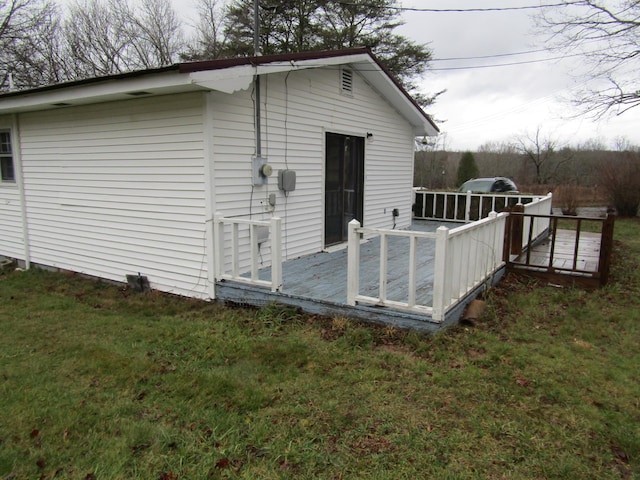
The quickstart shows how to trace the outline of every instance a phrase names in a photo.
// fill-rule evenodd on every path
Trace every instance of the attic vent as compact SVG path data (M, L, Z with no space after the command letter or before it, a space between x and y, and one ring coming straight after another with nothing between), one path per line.
M353 72L351 69L342 67L341 72L341 93L344 95L352 96L353 92Z

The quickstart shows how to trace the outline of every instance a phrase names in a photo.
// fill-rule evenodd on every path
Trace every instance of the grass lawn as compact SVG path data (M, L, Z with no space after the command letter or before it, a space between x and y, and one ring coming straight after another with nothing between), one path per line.
M341 319L322 319L272 305L260 311L233 308L156 293L137 294L123 288L74 276L37 271L4 273L0 280L0 479L148 479L155 480L225 478L509 479L640 479L640 221L619 220L616 225L616 247L611 285L597 292L556 288L508 277L489 295L487 309L481 319L434 336L357 324Z

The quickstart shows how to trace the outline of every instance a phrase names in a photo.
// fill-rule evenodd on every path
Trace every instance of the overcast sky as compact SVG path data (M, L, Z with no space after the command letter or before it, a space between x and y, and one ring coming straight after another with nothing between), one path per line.
M566 99L582 83L571 75L578 67L576 58L508 66L454 70L445 69L522 62L557 57L553 54L541 52L512 56L471 60L441 61L436 59L491 56L537 50L545 48L545 39L534 34L533 10L494 12L450 13L406 12L404 16L406 23L402 28L402 34L421 43L427 43L434 52L433 70L425 76L422 82L424 93L448 90L439 97L431 112L437 120L444 120L440 127L446 134L448 150L475 149L487 142L508 140L527 131L533 133L537 128L556 139L559 144L575 145L596 138L607 146L611 146L615 138L623 136L636 145L640 144L640 108L628 112L620 116L596 122L585 117L575 118L576 112ZM539 5L541 0L402 0L403 7L446 9L490 8Z

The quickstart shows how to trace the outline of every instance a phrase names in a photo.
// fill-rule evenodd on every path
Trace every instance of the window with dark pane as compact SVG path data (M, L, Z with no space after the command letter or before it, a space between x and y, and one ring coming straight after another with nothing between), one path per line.
M0 131L0 178L2 182L15 182L15 175L10 131Z

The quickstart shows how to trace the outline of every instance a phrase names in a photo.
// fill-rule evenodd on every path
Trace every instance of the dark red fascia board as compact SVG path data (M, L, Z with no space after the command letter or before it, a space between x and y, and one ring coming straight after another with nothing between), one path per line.
M321 51L302 52L245 57L212 60L206 61L183 63L178 65L180 73L188 73L200 71L213 70L235 67L235 66L250 65L255 66L278 62L299 61L314 60L361 54L368 54L373 56L369 48L361 47L341 50Z

